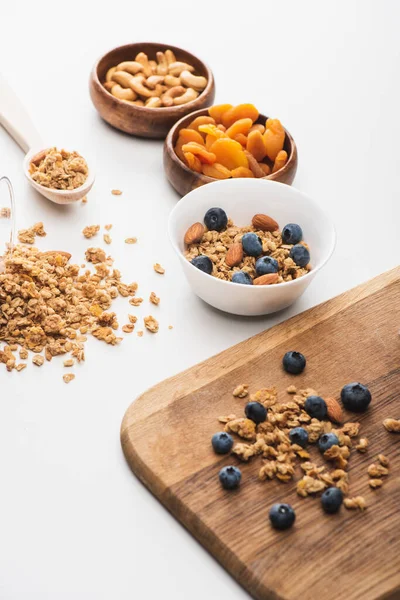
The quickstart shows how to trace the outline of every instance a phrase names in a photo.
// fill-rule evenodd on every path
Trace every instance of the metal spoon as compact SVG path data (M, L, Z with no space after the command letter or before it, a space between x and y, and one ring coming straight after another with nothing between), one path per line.
M53 202L59 204L68 204L76 202L80 200L89 192L93 185L95 177L93 166L88 163L88 176L84 184L77 188L72 190L61 190L44 187L33 180L29 172L30 163L32 158L47 148L44 144L31 119L22 103L15 93L6 81L0 75L0 124L4 127L25 153L26 155L23 161L23 171L30 184L34 189Z

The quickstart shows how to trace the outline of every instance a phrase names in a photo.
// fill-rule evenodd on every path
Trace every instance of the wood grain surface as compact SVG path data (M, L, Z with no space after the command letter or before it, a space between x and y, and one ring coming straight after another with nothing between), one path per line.
M184 117L173 126L166 137L164 145L164 170L169 181L178 193L182 196L202 185L216 181L216 179L194 171L181 161L174 150L178 137L180 129L186 128L193 119L199 116L208 115L208 109L204 108ZM284 149L288 155L288 160L284 167L278 171L260 179L268 179L291 185L295 177L298 164L298 156L297 147L293 138L289 132L285 128L286 136L285 136ZM260 114L256 122L264 125L268 117L266 115Z
M388 433L381 424L385 417L400 418L400 271L398 267L336 298L314 308L252 338L152 388L136 400L126 412L121 429L121 442L127 460L133 471L149 489L254 598L261 600L319 600L324 597L339 600L400 599L400 436ZM338 515L328 516L322 513L318 499L298 497L294 483L258 482L259 460L242 465L242 489L230 493L223 490L218 482L218 471L222 466L239 462L234 457L218 456L213 453L210 442L212 434L221 429L216 417L230 413L241 414L246 400L232 397L232 391L237 384L248 383L252 392L275 384L281 401L287 400L286 388L293 383L299 388L312 387L322 395L338 397L343 384L359 380L370 387L373 399L367 414L355 415L345 411L345 421L358 420L362 423L361 433L370 439L366 455L353 451L350 460L350 495L363 495L369 506L364 513L341 509ZM268 512L271 505L279 501L292 503L297 513L296 525L288 532L277 532L269 526ZM390 474L382 488L374 491L369 488L367 469L380 452L390 458ZM289 376L281 367L282 355L289 350L299 350L307 356L307 368L301 376ZM311 457L322 465L323 461L313 447Z
M215 86L213 74L210 68L196 56L183 49L170 45L158 43L145 42L129 44L115 48L103 56L95 65L90 76L89 88L92 101L102 118L112 126L127 133L141 137L160 139L165 138L171 127L184 116L199 109L213 104L215 93ZM133 60L140 51L146 53L150 59L155 60L157 51L164 51L170 48L174 53L178 61L187 62L195 68L195 73L206 77L208 81L206 87L196 99L186 104L169 108L165 107L154 109L134 105L118 99L105 89L103 85L108 69L126 60Z

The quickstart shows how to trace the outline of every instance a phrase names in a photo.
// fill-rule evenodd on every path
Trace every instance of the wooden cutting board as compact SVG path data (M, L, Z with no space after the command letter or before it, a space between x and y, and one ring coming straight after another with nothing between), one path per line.
M400 418L400 271L399 267L231 348L147 391L130 406L122 422L121 439L125 456L133 471L149 489L254 598L261 600L318 600L325 598L340 600L400 599L400 435L386 432L381 423L385 417ZM298 497L294 482L286 484L275 481L259 482L257 476L262 459L242 465L242 489L230 493L222 490L218 480L218 470L225 465L239 462L233 457L219 457L213 453L210 443L211 435L221 429L217 416L233 413L241 416L246 400L232 397L232 390L240 383L249 383L250 393L275 384L282 401L287 400L286 388L293 383L299 388L313 387L322 395L338 395L342 386L353 381L361 381L370 387L374 399L367 413L357 417L347 412L345 421L361 420L361 433L370 439L366 455L353 451L350 461L350 495L363 495L369 505L365 513L342 509L338 515L327 516L322 513L319 499ZM294 506L297 516L295 526L287 532L277 532L269 526L268 510L277 501L288 502ZM381 451L390 458L390 474L382 488L374 491L369 488L367 469ZM281 367L282 355L289 350L302 351L307 358L307 368L301 376L289 376ZM323 462L313 447L312 459Z

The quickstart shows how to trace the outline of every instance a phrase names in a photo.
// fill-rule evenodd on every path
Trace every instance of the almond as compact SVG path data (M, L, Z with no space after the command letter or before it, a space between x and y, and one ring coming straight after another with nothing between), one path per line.
M273 219L267 215L263 214L255 214L252 220L252 224L254 228L260 230L265 231L272 232L280 228L279 227L278 223Z
M203 224L199 222L192 224L186 232L184 238L184 242L188 245L198 242L200 242L202 238L205 231L205 228Z
M253 280L253 284L256 285L267 285L272 284L277 282L279 277L277 273L270 273L261 276Z
M327 410L328 418L332 421L339 423L343 422L343 415L341 407L336 399L332 398L333 397L329 397L324 399L327 406Z
M243 248L241 243L233 243L230 247L226 255L225 260L226 265L230 267L236 266L242 261L243 257Z

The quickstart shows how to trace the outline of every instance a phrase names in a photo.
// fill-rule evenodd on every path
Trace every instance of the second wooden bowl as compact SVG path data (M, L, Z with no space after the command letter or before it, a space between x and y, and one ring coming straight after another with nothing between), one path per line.
M178 193L183 196L199 186L219 180L193 171L178 157L174 149L176 143L178 138L180 129L187 127L195 118L199 116L208 115L208 109L206 108L192 113L184 117L174 125L168 134L164 144L164 170L169 181ZM296 175L298 161L297 148L293 138L285 128L286 136L285 135L284 149L288 155L288 159L283 168L276 172L260 179L272 180L291 185ZM268 117L264 115L260 114L256 122L264 125Z
M95 65L90 76L90 94L94 105L103 119L114 127L127 133L142 137L150 138L163 139L174 124L185 115L199 109L213 104L215 93L215 85L212 72L200 59L185 50L174 46L158 43L144 43L130 44L118 47L105 54ZM172 107L152 108L141 107L119 99L106 90L103 85L108 69L126 60L133 60L140 51L146 53L150 59L156 60L156 52L164 51L170 48L174 53L178 61L187 62L195 68L197 74L206 77L208 81L207 86L196 99L186 104Z

